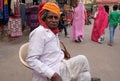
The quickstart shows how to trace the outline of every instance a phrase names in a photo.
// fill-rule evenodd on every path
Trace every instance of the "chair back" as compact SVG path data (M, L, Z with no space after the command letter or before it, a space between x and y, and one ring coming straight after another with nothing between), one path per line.
M22 64L28 68L30 68L26 61L26 59L28 52L28 47L29 43L26 43L22 45L19 50L19 58Z

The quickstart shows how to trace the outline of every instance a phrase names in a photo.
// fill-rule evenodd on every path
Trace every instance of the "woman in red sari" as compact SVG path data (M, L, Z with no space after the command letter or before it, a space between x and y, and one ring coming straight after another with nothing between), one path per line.
M107 29L108 23L108 14L105 10L104 6L100 5L98 8L98 11L96 17L94 19L94 23L92 31L91 40L96 42L101 43L104 41L104 31L106 27Z

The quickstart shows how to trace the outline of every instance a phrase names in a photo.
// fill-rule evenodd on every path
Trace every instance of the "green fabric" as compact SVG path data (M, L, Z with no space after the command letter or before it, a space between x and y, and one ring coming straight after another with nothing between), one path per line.
M42 0L38 0L38 3L42 2L40 1Z
M109 20L109 26L114 26L114 27L118 25L119 22L120 24L120 12L118 11L112 11L111 13L110 11Z
M92 9L92 7L91 6L87 6L86 9L87 11L91 11Z
M46 17L47 17L48 11L46 10L42 17L42 20L45 21Z

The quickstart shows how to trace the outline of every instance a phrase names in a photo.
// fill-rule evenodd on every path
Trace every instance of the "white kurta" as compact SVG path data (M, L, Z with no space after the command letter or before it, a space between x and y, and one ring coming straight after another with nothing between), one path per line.
M61 61L64 57L64 55L62 51L61 51L58 35L54 35L54 33L52 31L41 26L39 26L39 27L32 31L29 38L30 38L29 42L29 46L27 60L28 63L33 70L33 81L48 81L48 77L50 79L53 75L56 72L60 74L59 69Z
M33 81L49 81L50 79L56 71L61 77L62 77L63 81L90 81L91 79L89 65L87 58L83 55L79 55L75 57L71 58L68 60L64 60L64 55L62 51L61 50L58 35L54 35L54 33L52 31L41 26L39 26L39 27L32 31L30 35L29 47L28 52L27 61L30 66L33 70Z

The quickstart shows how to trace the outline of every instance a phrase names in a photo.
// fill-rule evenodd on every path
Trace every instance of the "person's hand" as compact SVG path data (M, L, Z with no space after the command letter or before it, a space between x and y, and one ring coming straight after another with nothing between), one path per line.
M60 75L56 73L53 73L55 74L51 77L51 81L63 81Z

